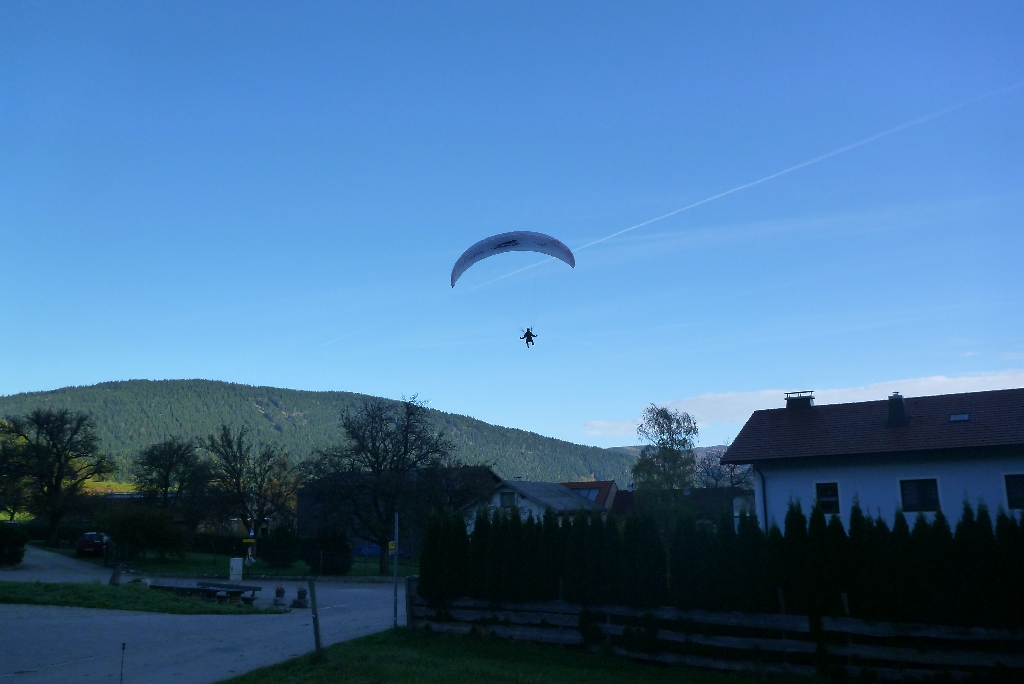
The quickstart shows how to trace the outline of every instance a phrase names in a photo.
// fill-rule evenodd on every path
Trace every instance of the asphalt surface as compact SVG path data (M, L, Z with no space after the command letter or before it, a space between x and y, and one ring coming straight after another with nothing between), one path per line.
M283 615L191 616L48 606L0 605L0 681L33 684L79 681L119 682L123 642L124 648L124 682L134 684L171 681L203 683L214 682L311 651L314 647L310 610L299 609ZM321 581L317 585L322 642L327 645L390 628L394 616L392 586L379 584L355 584ZM0 571L0 581L108 581L110 570L38 549L26 549L26 560L19 569ZM266 605L273 598L273 583L254 581L264 588L256 605ZM399 625L405 624L404 589L399 585ZM296 596L297 582L285 583L288 602ZM195 584L187 580L175 579L174 583Z
M109 580L112 570L90 562L79 560L41 549L32 545L26 545L23 562L15 568L0 568L0 581L15 581L22 582L29 581L52 582L90 582L97 581L105 583Z

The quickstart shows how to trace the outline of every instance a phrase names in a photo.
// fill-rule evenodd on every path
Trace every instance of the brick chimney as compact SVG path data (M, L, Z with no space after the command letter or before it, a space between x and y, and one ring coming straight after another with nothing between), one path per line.
M896 428L906 426L909 422L909 417L906 407L904 397L895 391L888 399L888 417L887 426L890 428Z

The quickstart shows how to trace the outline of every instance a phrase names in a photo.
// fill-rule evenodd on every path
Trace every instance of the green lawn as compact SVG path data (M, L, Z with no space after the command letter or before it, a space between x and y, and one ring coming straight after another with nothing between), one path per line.
M241 604L224 604L206 601L195 597L184 597L150 589L143 583L131 583L120 586L112 586L95 583L64 583L10 582L2 581L0 585L0 603L15 604L52 605L181 614L249 614L280 611L273 609L263 610Z
M308 655L254 671L226 681L236 684L306 684L329 683L362 684L385 682L389 684L418 683L457 684L536 684L555 682L587 684L783 684L790 682L805 684L809 680L757 674L721 673L705 670L634 662L624 658L563 647L512 641L415 632L399 629L334 645L324 650L321 660Z
M162 560L156 553L151 553L135 560L127 567L140 573L189 576L201 576L214 575L228 577L229 556L209 553L189 552L180 557L174 556L165 556ZM245 577L268 576L272 577L285 576L307 576L311 574L309 565L301 560L286 568L274 568L257 558L256 563L245 568ZM356 557L348 576L370 576L378 574L378 565L376 559L368 560ZM399 566L399 575L403 577L418 574L418 563L401 562ZM74 548L52 548L39 546L41 548L70 557L75 557ZM93 557L82 558L97 564L102 564L102 559Z

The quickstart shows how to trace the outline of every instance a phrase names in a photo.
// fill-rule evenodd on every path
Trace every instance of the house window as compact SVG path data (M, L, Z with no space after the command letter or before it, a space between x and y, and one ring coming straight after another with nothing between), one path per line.
M1024 509L1024 474L1005 475L1005 481L1007 497L1007 504L1010 509Z
M935 512L939 510L939 501L937 483L937 479L916 479L912 480L900 480L902 503L903 512Z
M816 483L816 496L817 502L823 513L827 515L838 515L840 512L838 489L838 483Z
M504 509L510 509L515 507L515 492L500 492L500 507Z

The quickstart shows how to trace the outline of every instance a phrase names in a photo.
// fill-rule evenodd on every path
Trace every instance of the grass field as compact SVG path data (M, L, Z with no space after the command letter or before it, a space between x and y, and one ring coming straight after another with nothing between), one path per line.
M218 554L194 552L187 552L182 557L170 556L160 559L157 554L149 554L132 562L128 568L141 573L189 576L228 576L229 556ZM256 563L245 568L245 576L307 576L311 574L310 566L301 560L286 568L274 568L258 558ZM378 565L376 559L368 560L354 557L349 576L370 576L377 575ZM399 575L403 577L418 574L418 564L403 562L399 566ZM74 548L46 548L46 550L58 553L70 557L75 557ZM93 557L82 558L101 565L102 559Z
M83 485L82 489L85 494L89 494L100 495L110 493L128 493L136 491L134 483L111 481L97 481L87 480Z
M0 582L0 603L15 604L50 605L180 614L249 614L280 611L259 609L241 604L225 604L210 602L194 597L183 597L164 592L152 590L140 583L112 586L95 583Z
M560 682L579 684L768 684L808 683L806 679L728 673L634 662L623 658L554 646L502 640L394 630L328 647L320 659L307 655L225 681L235 684L313 684L328 683L365 684L380 682L391 684L417 683L458 684L526 684Z

